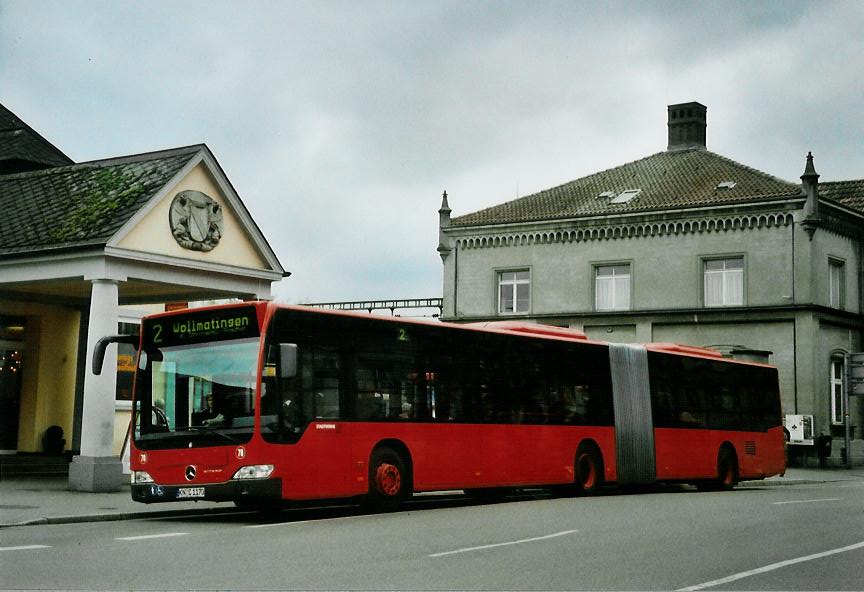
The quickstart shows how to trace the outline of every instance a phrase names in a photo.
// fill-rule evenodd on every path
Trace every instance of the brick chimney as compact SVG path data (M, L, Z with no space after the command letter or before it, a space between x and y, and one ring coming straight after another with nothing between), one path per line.
M672 150L690 148L706 148L707 107L697 102L691 102L668 106L668 143L667 150Z

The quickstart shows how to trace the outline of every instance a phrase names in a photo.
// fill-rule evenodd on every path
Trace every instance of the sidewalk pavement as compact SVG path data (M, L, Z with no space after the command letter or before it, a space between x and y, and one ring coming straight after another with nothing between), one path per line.
M233 504L216 502L198 501L152 504L144 504L132 501L128 485L120 491L111 493L87 493L68 490L68 480L65 476L59 477L31 476L27 477L4 477L0 482L0 528L29 525L122 520L130 519L231 512L237 511ZM856 467L851 470L839 469L824 469L790 468L783 477L778 476L763 480L740 482L739 487L769 487L813 483L824 483L842 481L864 481L864 467Z

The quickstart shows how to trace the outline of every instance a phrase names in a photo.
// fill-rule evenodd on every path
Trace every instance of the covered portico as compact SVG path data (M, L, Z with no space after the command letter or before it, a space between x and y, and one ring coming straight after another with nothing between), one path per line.
M0 175L0 206L11 215L0 226L0 347L15 354L15 379L3 382L4 411L14 409L3 425L5 452L40 452L45 448L44 435L50 426L60 426L70 437L60 449L74 454L69 474L70 488L82 491L116 490L124 480L118 445L126 431L131 409L129 402L118 400L116 346L110 347L101 375L92 374L91 359L96 341L103 336L117 334L119 321L130 316L128 307L141 307L131 317L164 309L164 304L229 299L270 299L271 284L288 275L206 145L199 145L153 153Z

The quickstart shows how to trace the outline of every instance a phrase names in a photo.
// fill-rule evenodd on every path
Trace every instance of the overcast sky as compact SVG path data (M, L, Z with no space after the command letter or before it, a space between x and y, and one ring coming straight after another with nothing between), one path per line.
M289 302L436 297L442 293L441 263L437 253L437 210L445 188L455 217L665 150L667 105L695 100L708 106L707 149L781 178L798 183L809 150L823 181L864 179L864 2L644 2L640 3L556 2L327 2L209 0L205 2L0 0L0 101L77 162L201 143L210 147L291 277L274 287L277 298Z

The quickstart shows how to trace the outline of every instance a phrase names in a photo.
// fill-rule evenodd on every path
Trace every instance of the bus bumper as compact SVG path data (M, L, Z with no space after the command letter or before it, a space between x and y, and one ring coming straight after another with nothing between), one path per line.
M282 478L273 479L252 479L234 480L226 482L201 484L193 486L181 485L161 485L153 483L135 484L131 485L131 494L134 501L145 503L182 502L191 501L229 501L278 500L282 499Z

